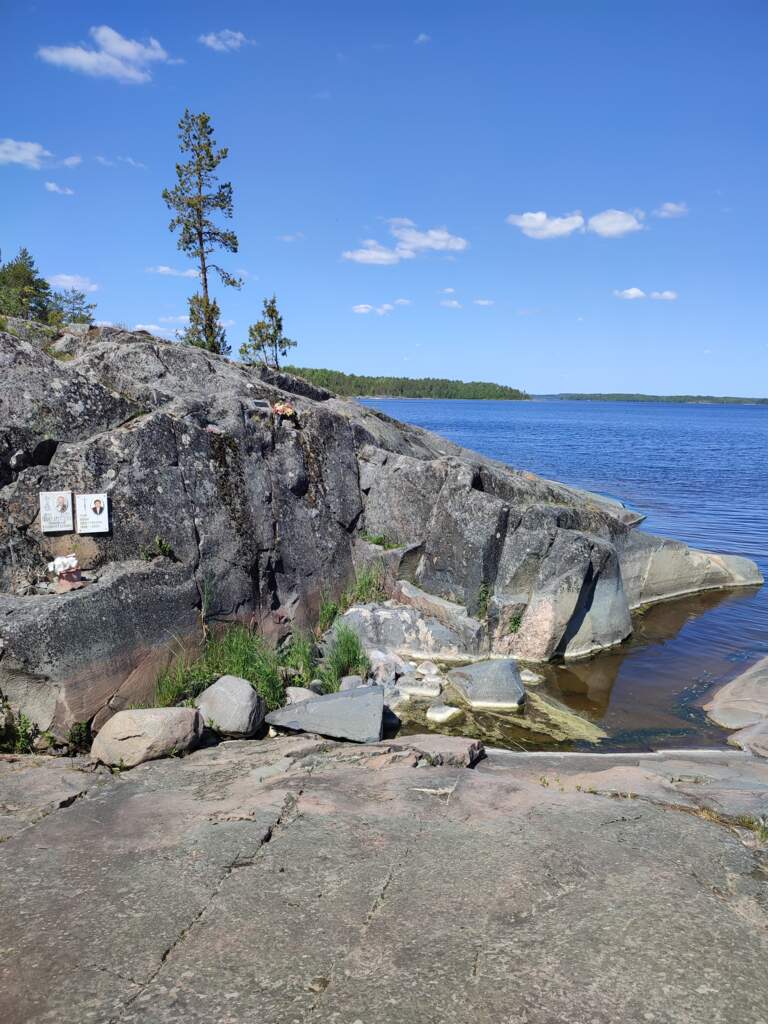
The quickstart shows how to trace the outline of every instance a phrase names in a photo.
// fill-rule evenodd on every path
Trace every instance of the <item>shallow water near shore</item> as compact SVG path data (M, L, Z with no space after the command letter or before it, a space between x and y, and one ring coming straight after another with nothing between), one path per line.
M421 426L490 457L555 480L615 497L648 516L640 528L709 550L744 555L756 561L764 575L768 575L768 407L746 406L536 400L525 402L448 400L372 399L364 403L398 419ZM728 733L709 723L700 708L710 690L734 677L768 652L768 587L703 594L657 605L634 617L635 633L624 645L588 661L546 667L544 691L599 725L608 735L599 749L624 750L723 746ZM506 721L486 723L499 746L544 748L548 744Z

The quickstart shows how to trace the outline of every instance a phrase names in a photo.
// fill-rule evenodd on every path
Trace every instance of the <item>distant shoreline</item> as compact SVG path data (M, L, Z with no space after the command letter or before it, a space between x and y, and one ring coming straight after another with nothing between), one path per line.
M536 398L557 400L609 402L638 402L674 404L689 404L712 405L716 404L749 405L768 405L768 398L737 397L733 396L679 395L661 396L640 394L608 393L559 393L558 394L532 396Z

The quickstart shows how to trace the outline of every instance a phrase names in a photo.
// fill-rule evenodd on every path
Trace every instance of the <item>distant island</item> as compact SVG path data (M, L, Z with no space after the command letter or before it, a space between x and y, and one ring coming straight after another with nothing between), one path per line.
M343 396L358 397L362 396L377 397L416 398L526 400L530 398L528 394L518 389L488 382L464 381L439 378L414 378L347 374L330 369L285 366L286 371Z
M768 398L758 398L723 396L683 395L660 396L630 393L560 393L549 396L539 396L563 400L592 401L659 402L668 403L707 404L727 404L768 405Z

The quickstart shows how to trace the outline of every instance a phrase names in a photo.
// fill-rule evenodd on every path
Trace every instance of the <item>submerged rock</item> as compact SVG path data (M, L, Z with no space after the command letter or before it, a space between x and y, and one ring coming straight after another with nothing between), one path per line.
M203 719L198 709L171 707L120 711L110 718L98 733L91 749L91 755L94 760L113 767L131 768L143 762L189 751L198 744L203 730Z
M441 704L434 704L427 709L426 716L427 720L436 724L446 724L463 717L464 713L461 708L455 707L440 703Z
M266 713L266 703L247 680L229 675L221 677L204 691L195 702L203 717L204 723L220 735L232 738L249 738L255 735L262 724Z
M447 675L447 681L473 709L485 709L515 711L520 711L525 704L526 692L521 680L515 661L511 659L497 659L452 669Z
M362 743L374 742L381 739L384 702L384 689L379 686L362 686L322 696L270 712L265 719L271 725L290 730L312 732L326 737L351 740Z

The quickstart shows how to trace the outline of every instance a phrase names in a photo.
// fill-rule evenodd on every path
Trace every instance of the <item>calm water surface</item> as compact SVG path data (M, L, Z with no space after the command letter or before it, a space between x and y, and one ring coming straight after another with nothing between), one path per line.
M536 400L525 402L370 399L365 403L394 417L430 429L462 445L519 468L620 499L648 516L642 528L713 551L743 554L755 560L768 578L768 407ZM686 745L722 745L726 734L707 722L699 706L713 686L729 680L768 651L768 587L756 590L713 593L658 605L636 618L634 636L624 646L586 662L551 668L547 685L570 706L600 723L611 737L605 746L616 749Z

